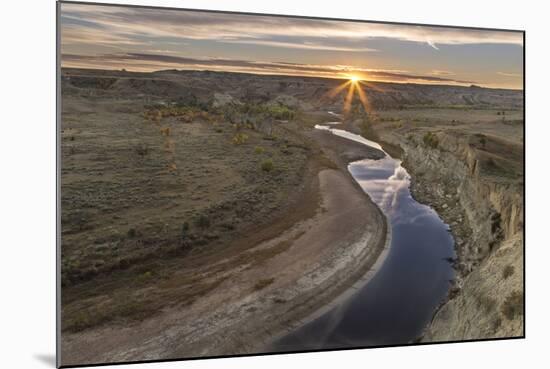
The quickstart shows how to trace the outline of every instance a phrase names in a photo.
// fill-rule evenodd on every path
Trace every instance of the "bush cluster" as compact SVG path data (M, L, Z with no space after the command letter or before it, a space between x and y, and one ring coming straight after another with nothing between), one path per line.
M261 164L261 169L266 172L269 172L273 170L274 168L274 164L272 160L270 159L265 159Z
M424 135L423 140L424 144L429 147L434 148L434 149L438 147L439 143L438 136L431 132L428 132Z

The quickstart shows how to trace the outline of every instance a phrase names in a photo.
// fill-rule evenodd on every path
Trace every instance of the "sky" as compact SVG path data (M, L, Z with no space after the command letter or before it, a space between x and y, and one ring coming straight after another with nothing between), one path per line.
M521 89L523 85L523 36L521 32L497 31L313 19L127 7L61 3L61 62L63 67L72 67L102 69L125 69L129 71L150 71L170 69L201 70L308 76L348 79L353 76L364 80L406 83L476 85L487 87Z

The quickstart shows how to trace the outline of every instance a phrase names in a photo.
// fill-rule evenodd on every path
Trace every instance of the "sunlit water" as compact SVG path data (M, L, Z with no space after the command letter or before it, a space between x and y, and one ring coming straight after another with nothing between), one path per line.
M351 163L348 168L353 177L387 217L392 234L390 249L386 259L374 277L356 293L325 314L275 342L272 349L276 351L295 351L315 349L343 348L402 344L409 343L418 337L429 322L437 306L445 297L454 276L453 268L447 259L454 256L454 243L447 226L433 209L414 200L410 193L410 177L399 161L386 154L385 158L378 160L365 159ZM382 150L379 144L349 132L321 124L315 127L346 138Z

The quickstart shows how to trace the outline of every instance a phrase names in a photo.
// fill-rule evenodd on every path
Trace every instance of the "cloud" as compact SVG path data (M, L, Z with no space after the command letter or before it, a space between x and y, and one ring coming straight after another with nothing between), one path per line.
M379 71L373 71L371 72L367 72L362 74L363 78L368 79L372 79L373 77L377 79L385 79L393 81L399 81L436 82L445 83L468 84L472 84L476 82L470 81L460 80L426 75L408 74L387 72Z
M433 70L429 73L436 76L448 76L455 75L455 73L451 71L441 70Z
M118 69L122 68L139 71L155 71L165 69L182 69L205 70L270 74L294 75L315 77L344 78L351 74L360 76L367 80L402 82L444 83L457 84L470 84L474 82L427 75L419 75L389 70L358 68L341 65L337 66L293 63L285 62L265 62L223 58L194 58L174 55L139 53L115 53L113 54L91 55L69 54L63 54L61 59L63 67L105 68Z
M379 51L371 48L351 47L337 46L325 45L317 43L307 42L283 42L279 41L259 40L226 40L222 42L228 43L249 44L265 46L288 48L292 48L308 50L342 51L351 52L374 52Z
M514 73L501 72L497 72L498 75L500 75L508 77L522 78L523 76L522 74Z
M65 3L62 7L61 23L63 31L62 44L68 45L86 42L90 44L99 43L107 43L111 45L114 38L126 43L141 42L145 39L172 38L184 40L210 40L220 42L249 44L254 43L274 47L299 48L301 41L305 38L311 39L311 45L304 44L300 47L307 49L346 51L372 51L370 47L364 45L354 50L341 44L358 42L367 43L371 39L383 38L420 43L427 43L436 50L440 45L475 44L486 43L523 45L523 38L520 32L494 31L403 25L282 17L186 11L92 5L69 4ZM93 32L94 37L80 38L70 37L71 32L81 32L86 29ZM279 41L281 37L288 38L287 42Z

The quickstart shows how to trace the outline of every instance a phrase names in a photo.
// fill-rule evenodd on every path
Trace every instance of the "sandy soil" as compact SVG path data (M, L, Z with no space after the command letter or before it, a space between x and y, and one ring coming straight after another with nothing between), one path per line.
M325 169L318 174L322 203L321 210L313 217L293 226L279 236L261 243L246 253L272 255L259 263L239 259L239 266L231 269L208 294L185 308L169 308L161 314L133 326L101 328L63 336L62 362L66 365L88 362L108 362L261 352L274 336L289 330L312 312L344 291L372 266L385 244L386 228L384 218L374 204L349 180L349 176L337 170ZM196 272L208 279L208 271L212 266L196 267Z

